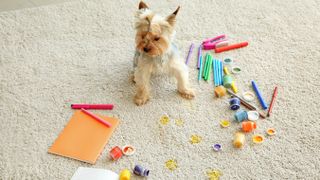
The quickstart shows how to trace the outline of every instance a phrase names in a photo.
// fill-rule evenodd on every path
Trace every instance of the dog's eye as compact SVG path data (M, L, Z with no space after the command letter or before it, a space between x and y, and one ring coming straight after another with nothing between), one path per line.
M155 37L155 39L153 40L157 41L161 38L159 37Z

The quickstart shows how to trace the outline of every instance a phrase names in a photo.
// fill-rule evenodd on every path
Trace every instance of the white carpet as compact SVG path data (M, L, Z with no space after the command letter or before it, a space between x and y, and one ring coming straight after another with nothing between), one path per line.
M133 168L136 163L151 169L149 179L206 179L206 170L217 169L223 173L222 179L318 179L320 172L320 123L319 119L320 57L320 1L312 0L218 1L164 1L148 0L147 3L154 9L166 15L172 12L180 4L182 9L178 14L176 43L180 46L181 54L185 58L191 42L200 43L203 39L225 33L235 42L248 41L249 46L240 50L231 51L217 55L213 54L215 58L233 57L237 63L244 71L235 77L240 91L251 90L250 81L255 79L267 102L270 101L274 86L279 86L279 94L271 117L265 120L259 120L256 132L264 134L265 128L274 127L277 131L277 135L266 139L262 145L251 145L250 140L252 134L248 134L245 147L241 150L234 149L232 145L233 134L240 126L234 121L228 129L221 129L218 122L222 119L231 119L234 113L228 109L228 98L214 99L212 82L197 84L196 51L194 51L190 65L191 82L198 93L194 101L183 100L177 93L174 81L167 78L159 78L153 81L152 100L147 104L139 108L133 103L134 87L128 80L132 66L134 46L133 16L139 1L120 0L116 1L82 1L0 13L0 138L0 179L69 179L79 166L85 166L109 169L118 173L125 168ZM70 108L70 103L114 103L117 107L112 111L93 111L99 113L119 117L121 123L95 165L92 166L78 161L48 154L47 150L67 123L73 112ZM137 148L136 155L129 157L125 157L116 162L106 160L111 146L131 144ZM165 168L165 162L169 159L175 159L178 163L178 168L172 172ZM193 133L203 136L203 141L195 145L189 144L189 138ZM163 114L168 114L172 119L168 125L162 126L158 121ZM214 143L221 143L224 151L217 153L213 152L210 146ZM183 126L177 126L174 122L174 118L181 118L185 122Z

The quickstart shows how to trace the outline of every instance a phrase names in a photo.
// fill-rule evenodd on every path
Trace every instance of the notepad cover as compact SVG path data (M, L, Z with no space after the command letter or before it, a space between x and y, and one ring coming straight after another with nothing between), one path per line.
M112 134L118 125L119 124L119 120L115 118L108 117L100 115L96 115L112 124L110 128L91 117L79 110L74 113L74 114L66 126L55 141L48 151L50 153L67 157L75 159L89 163L94 164L110 138Z

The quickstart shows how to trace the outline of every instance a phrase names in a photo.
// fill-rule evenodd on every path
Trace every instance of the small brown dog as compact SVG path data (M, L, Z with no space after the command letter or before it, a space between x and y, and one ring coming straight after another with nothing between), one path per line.
M175 77L177 79L178 91L183 98L192 99L195 95L193 90L189 87L188 78L188 68L179 54L177 47L173 44L174 34L175 34L174 27L176 20L176 16L180 8L179 6L172 14L165 18L162 17L152 12L145 3L141 1L139 4L139 8L136 17L135 27L137 31L136 36L136 51L134 61L135 72L134 73L134 80L136 84L137 91L134 100L137 105L143 105L150 99L150 79L152 74L161 73L165 73Z

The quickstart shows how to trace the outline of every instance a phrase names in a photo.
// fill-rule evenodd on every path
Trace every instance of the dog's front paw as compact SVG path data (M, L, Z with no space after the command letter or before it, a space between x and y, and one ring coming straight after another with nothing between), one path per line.
M136 105L140 106L146 104L149 99L149 96L145 95L144 96L138 95L136 95L134 99L134 100L136 104Z
M193 89L187 89L185 90L179 90L179 93L183 98L188 99L193 99L195 97L195 93Z

